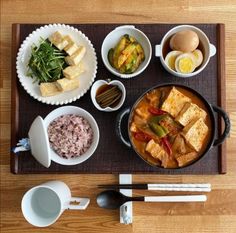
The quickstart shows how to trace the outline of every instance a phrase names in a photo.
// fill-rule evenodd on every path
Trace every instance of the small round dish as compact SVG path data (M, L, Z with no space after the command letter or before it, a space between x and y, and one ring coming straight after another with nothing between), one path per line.
M161 43L155 47L155 55L156 57L160 57L160 60L164 68L170 73L175 76L183 78L186 78L194 76L200 73L206 67L210 60L210 58L216 54L216 47L212 44L210 42L208 38L204 32L198 28L194 26L190 25L181 25L173 28L167 32L161 41ZM189 30L194 31L198 35L200 43L202 48L203 56L203 61L201 65L194 71L191 73L181 73L173 70L166 64L165 59L163 52L166 46L166 43L169 43L170 38L176 33L185 30Z
M123 25L125 26L120 26L116 28L107 35L104 40L102 45L101 52L102 59L104 64L109 71L113 74L119 77L124 78L131 78L136 76L143 72L147 67L151 59L152 53L152 49L151 44L148 38L143 32L131 25ZM144 50L145 58L145 60L143 61L135 72L131 74L123 74L121 73L111 66L108 60L108 51L116 46L121 37L122 36L126 34L130 35L132 36L137 39L137 40L142 46Z
M77 29L71 26L62 24L50 24L41 27L32 32L23 42L21 46L17 55L16 64L16 68L19 80L21 84L28 94L32 96L35 99L43 103L54 105L61 105L70 103L77 100L81 97L87 92L94 81L97 71L97 58L94 47L91 42L86 35ZM74 90L63 92L57 95L48 97L43 97L41 96L38 83L34 82L34 80L27 76L28 70L27 66L31 55L31 46L34 45L38 46L40 42L40 38L47 38L56 31L60 32L64 35L70 35L75 42L79 45L83 45L86 49L86 53L82 61L84 65L85 71L80 77L80 86Z
M115 80L108 82L110 81L101 80L97 80L92 86L90 93L92 101L94 105L98 110L106 112L110 112L115 111L119 109L120 109L124 102L126 97L126 90L124 86L121 81ZM118 88L122 91L122 95L119 103L114 107L109 107L103 108L97 103L96 98L96 94L99 88L104 85L114 85L118 86Z

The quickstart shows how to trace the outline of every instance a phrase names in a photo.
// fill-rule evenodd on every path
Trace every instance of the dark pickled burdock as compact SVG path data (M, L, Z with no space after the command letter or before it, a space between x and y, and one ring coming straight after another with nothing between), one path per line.
M117 85L111 85L105 84L98 88L98 89L96 93L96 100L100 107L103 108L109 107L113 108L117 106L118 105L120 101L122 96L122 92Z

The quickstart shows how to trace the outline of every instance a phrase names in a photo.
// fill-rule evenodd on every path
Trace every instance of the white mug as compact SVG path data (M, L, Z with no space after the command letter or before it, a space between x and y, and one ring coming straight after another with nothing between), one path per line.
M50 181L34 187L26 192L22 200L21 205L22 211L25 218L29 223L35 226L40 227L45 227L50 225L54 223L66 209L81 210L86 209L90 201L88 198L71 197L71 192L68 186L64 182L58 181ZM76 203L70 203L74 201Z

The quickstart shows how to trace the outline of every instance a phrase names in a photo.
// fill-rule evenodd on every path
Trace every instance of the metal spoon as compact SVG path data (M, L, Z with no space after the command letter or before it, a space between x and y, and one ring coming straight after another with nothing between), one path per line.
M134 201L155 202L205 202L207 198L206 195L192 195L172 196L154 196L146 197L142 196L136 197L130 197L126 196L119 192L114 190L108 190L100 193L97 197L97 203L99 207L109 209L116 209L123 205L125 203L129 201Z

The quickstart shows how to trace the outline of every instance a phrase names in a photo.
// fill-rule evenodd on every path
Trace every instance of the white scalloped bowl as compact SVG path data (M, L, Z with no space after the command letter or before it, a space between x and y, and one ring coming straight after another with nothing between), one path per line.
M62 24L49 24L41 27L32 32L23 42L21 46L17 55L16 64L16 68L19 80L24 89L35 99L43 103L54 105L61 105L70 103L77 100L81 97L88 91L95 79L97 71L97 58L94 47L90 41L82 32L75 28L71 26ZM46 39L53 33L58 30L64 35L69 34L78 45L82 45L86 47L86 54L83 59L83 63L86 71L79 76L80 84L79 88L69 91L61 93L61 94L49 97L42 97L40 93L39 86L37 83L33 83L33 79L32 79L26 75L28 69L27 65L31 55L31 48L32 44L39 45L40 37Z

